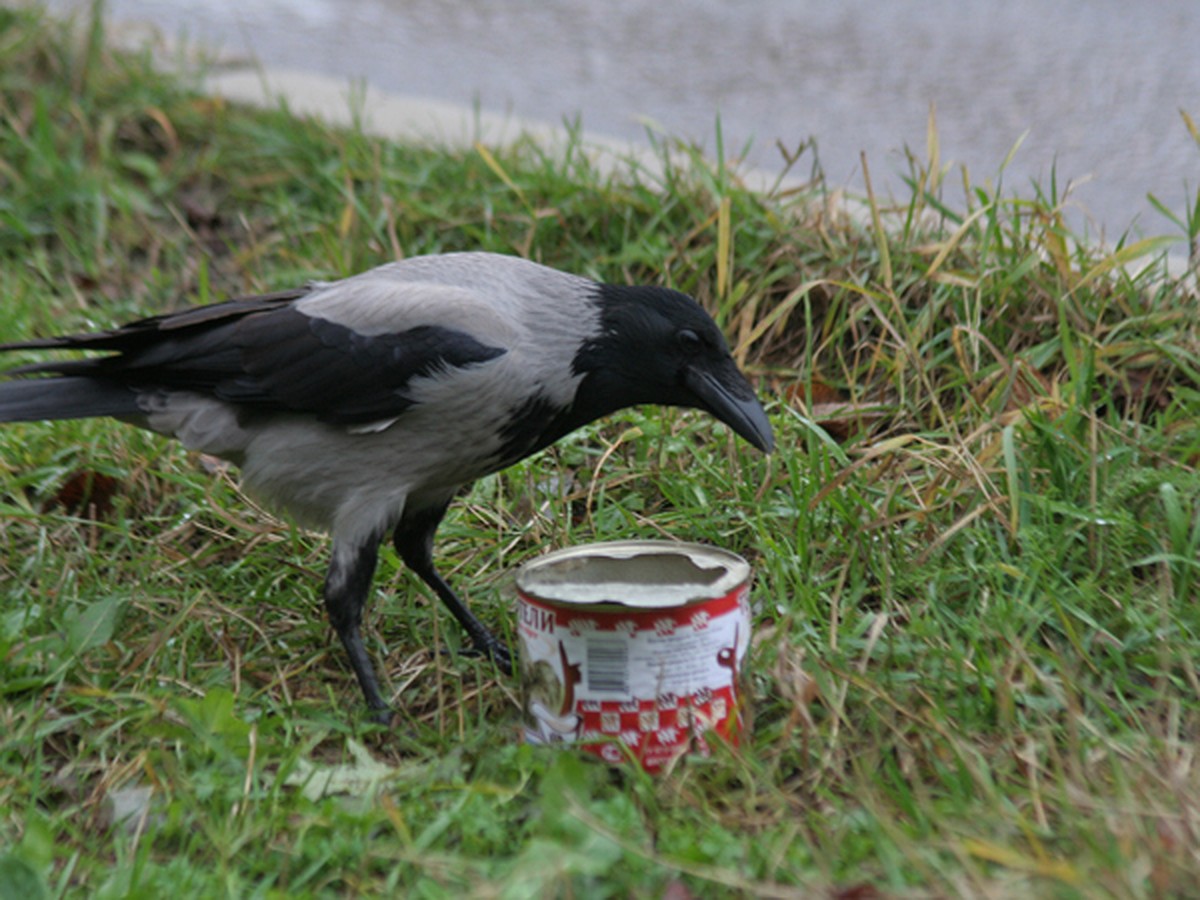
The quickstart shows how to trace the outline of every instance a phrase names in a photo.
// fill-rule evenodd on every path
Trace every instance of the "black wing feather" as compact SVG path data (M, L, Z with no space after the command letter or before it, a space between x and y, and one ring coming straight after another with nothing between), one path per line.
M280 309L311 292L311 287L303 287L226 301L136 320L114 329L0 344L0 351L28 349L113 350L124 354L160 341L164 333L194 331L244 317L253 313ZM18 371L35 371L31 366Z
M217 386L215 393L223 399L250 405L284 405L287 409L315 412L322 420L342 424L363 423L399 414L416 402L404 392L412 379L450 368L462 368L496 359L506 351L485 345L465 332L436 326L419 326L400 332L366 336L340 324L288 310L243 323L238 337L242 374Z
M405 390L415 378L486 362L505 354L505 349L489 346L456 329L424 325L391 334L365 335L345 326L298 311L292 302L308 293L308 288L236 300L146 319L109 331L0 345L0 350L27 349L109 350L113 354L99 358L41 363L14 369L9 374L47 374L94 377L140 389L174 389L207 393L224 400L262 410L310 413L327 422L354 425L398 415L416 402Z

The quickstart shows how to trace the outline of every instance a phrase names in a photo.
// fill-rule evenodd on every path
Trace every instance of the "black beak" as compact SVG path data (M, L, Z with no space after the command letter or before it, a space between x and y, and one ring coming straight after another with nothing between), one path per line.
M717 367L688 366L685 376L686 385L697 398L697 406L713 415L758 449L769 454L774 448L773 432L766 413L757 399L752 388L731 359Z

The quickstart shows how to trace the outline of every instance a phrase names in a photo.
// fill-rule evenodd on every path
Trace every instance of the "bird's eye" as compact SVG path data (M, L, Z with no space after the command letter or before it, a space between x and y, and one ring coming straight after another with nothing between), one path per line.
M702 348L703 342L699 335L694 331L690 329L683 329L678 332L677 339L680 346L685 352L697 352Z

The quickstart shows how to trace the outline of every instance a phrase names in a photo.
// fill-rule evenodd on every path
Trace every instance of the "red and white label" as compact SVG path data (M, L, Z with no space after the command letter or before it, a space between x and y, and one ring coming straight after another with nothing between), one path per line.
M743 584L724 596L677 607L646 609L554 605L523 595L519 598L522 680L526 696L526 739L535 743L574 742L614 763L633 754L649 772L656 771L682 752L708 750L704 735L709 731L735 742L741 725L740 671L750 639L749 587Z

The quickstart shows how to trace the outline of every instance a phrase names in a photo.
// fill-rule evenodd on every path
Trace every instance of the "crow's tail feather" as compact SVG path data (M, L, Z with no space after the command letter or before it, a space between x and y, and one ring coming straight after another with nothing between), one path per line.
M111 381L88 377L60 377L24 379L0 382L0 422L16 422L113 416L120 417L135 415L140 412L134 391L123 385Z

